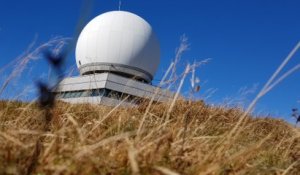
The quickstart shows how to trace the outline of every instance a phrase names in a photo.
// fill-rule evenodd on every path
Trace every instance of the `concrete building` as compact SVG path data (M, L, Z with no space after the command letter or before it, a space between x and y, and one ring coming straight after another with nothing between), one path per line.
M65 78L59 85L56 91L57 97L64 101L74 103L94 103L114 106L122 103L122 105L135 105L143 99L149 99L154 98L155 101L168 101L173 97L173 93L158 88L151 85L152 80L160 61L160 49L158 40L153 31L152 27L142 18L132 13L123 11L112 11L100 15L96 17L87 24L79 36L76 47L76 63L81 75L77 77L73 77Z

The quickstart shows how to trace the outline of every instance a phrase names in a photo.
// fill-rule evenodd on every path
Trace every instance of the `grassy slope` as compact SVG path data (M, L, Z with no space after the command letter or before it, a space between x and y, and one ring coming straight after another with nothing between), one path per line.
M178 101L170 115L170 120L165 123L164 119L168 110L168 104L153 105L146 117L140 132L137 132L147 107L146 103L137 108L127 109L87 105L71 105L59 102L52 111L53 117L48 130L44 132L44 113L34 104L2 101L0 107L0 174L24 174L31 161L36 163L35 173L48 174L171 174L171 171L183 174L273 174L281 173L296 174L300 172L300 133L298 129L280 120L268 118L258 118L248 117L245 125L240 127L242 132L235 138L229 137L228 133L233 127L243 112L238 109L228 109L221 107L210 107L201 102L194 102ZM36 146L41 152L35 161L33 154Z

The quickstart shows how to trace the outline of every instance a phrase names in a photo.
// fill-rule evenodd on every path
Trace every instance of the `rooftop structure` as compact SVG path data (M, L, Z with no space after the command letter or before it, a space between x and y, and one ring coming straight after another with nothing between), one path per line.
M94 73L108 72L107 71L125 75L130 78L140 79L147 82L151 82L159 64L160 60L160 50L159 43L150 25L142 18L132 13L123 11L112 11L99 15L88 23L79 36L76 48L76 62L81 74L84 75Z
M63 80L56 91L58 98L64 101L75 103L95 103L115 106L121 102L124 105L130 105L138 103L142 99L154 97L154 101L166 101L172 98L172 93L156 88L150 84L155 74L160 61L160 49L158 40L153 31L152 27L142 18L132 13L123 11L112 11L100 15L91 20L83 29L78 39L76 47L76 63L81 75L77 77L70 77Z

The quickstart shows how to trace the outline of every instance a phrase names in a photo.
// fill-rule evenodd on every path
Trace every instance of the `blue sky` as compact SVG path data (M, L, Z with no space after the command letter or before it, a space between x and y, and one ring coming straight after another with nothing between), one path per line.
M208 64L197 70L197 75L201 80L202 90L195 96L205 96L209 90L215 90L208 102L220 104L228 99L242 99L246 101L250 101L300 39L300 0L254 0L248 1L230 0L226 1L218 0L174 0L170 1L154 0L149 1L143 0L123 0L121 9L135 13L147 20L153 27L160 41L161 47L161 64L155 79L156 81L160 79L163 73L174 57L174 52L179 43L180 36L184 34L189 38L190 48L182 57L182 65L195 60L199 61L208 58L212 59ZM73 37L82 6L82 1L76 0L28 0L24 1L8 0L2 0L0 6L0 67L5 66L25 51L30 43L36 40L36 45L47 41L53 37L59 36L66 37ZM292 107L300 107L300 82L300 72L296 72L269 93L258 103L256 111L282 118L288 119ZM47 77L48 67L45 61L41 60L26 68L17 81L12 83L1 96L4 98L14 94L19 93L27 87L31 93L35 91L33 83L37 80ZM118 9L118 0L96 0L89 16L88 20L104 12ZM300 53L297 53L284 71L300 62ZM74 52L73 50L67 61L67 68L75 65ZM243 98L240 95L241 88L256 89ZM1 73L0 83L8 76L9 69ZM183 91L187 92L190 84L186 82Z

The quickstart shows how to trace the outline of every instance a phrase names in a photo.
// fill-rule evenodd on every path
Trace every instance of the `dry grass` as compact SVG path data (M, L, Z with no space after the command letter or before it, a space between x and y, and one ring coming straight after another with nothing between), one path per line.
M269 118L255 118L247 116L247 124L243 125L238 136L230 142L226 138L244 112L237 108L230 109L221 107L211 107L200 101L196 102L190 102L182 100L177 100L174 107L169 116L169 120L165 121L170 104L152 104L149 110L147 102L136 108L125 109L120 107L112 111L110 107L83 104L79 105L74 105L58 102L51 112L53 116L48 131L44 131L44 111L40 110L37 104L6 101L0 102L0 174L24 174L33 158L33 154L38 139L42 138L40 142L40 152L34 174L179 174L298 174L300 170L300 130L283 121ZM138 138L137 135L143 115L146 116Z

